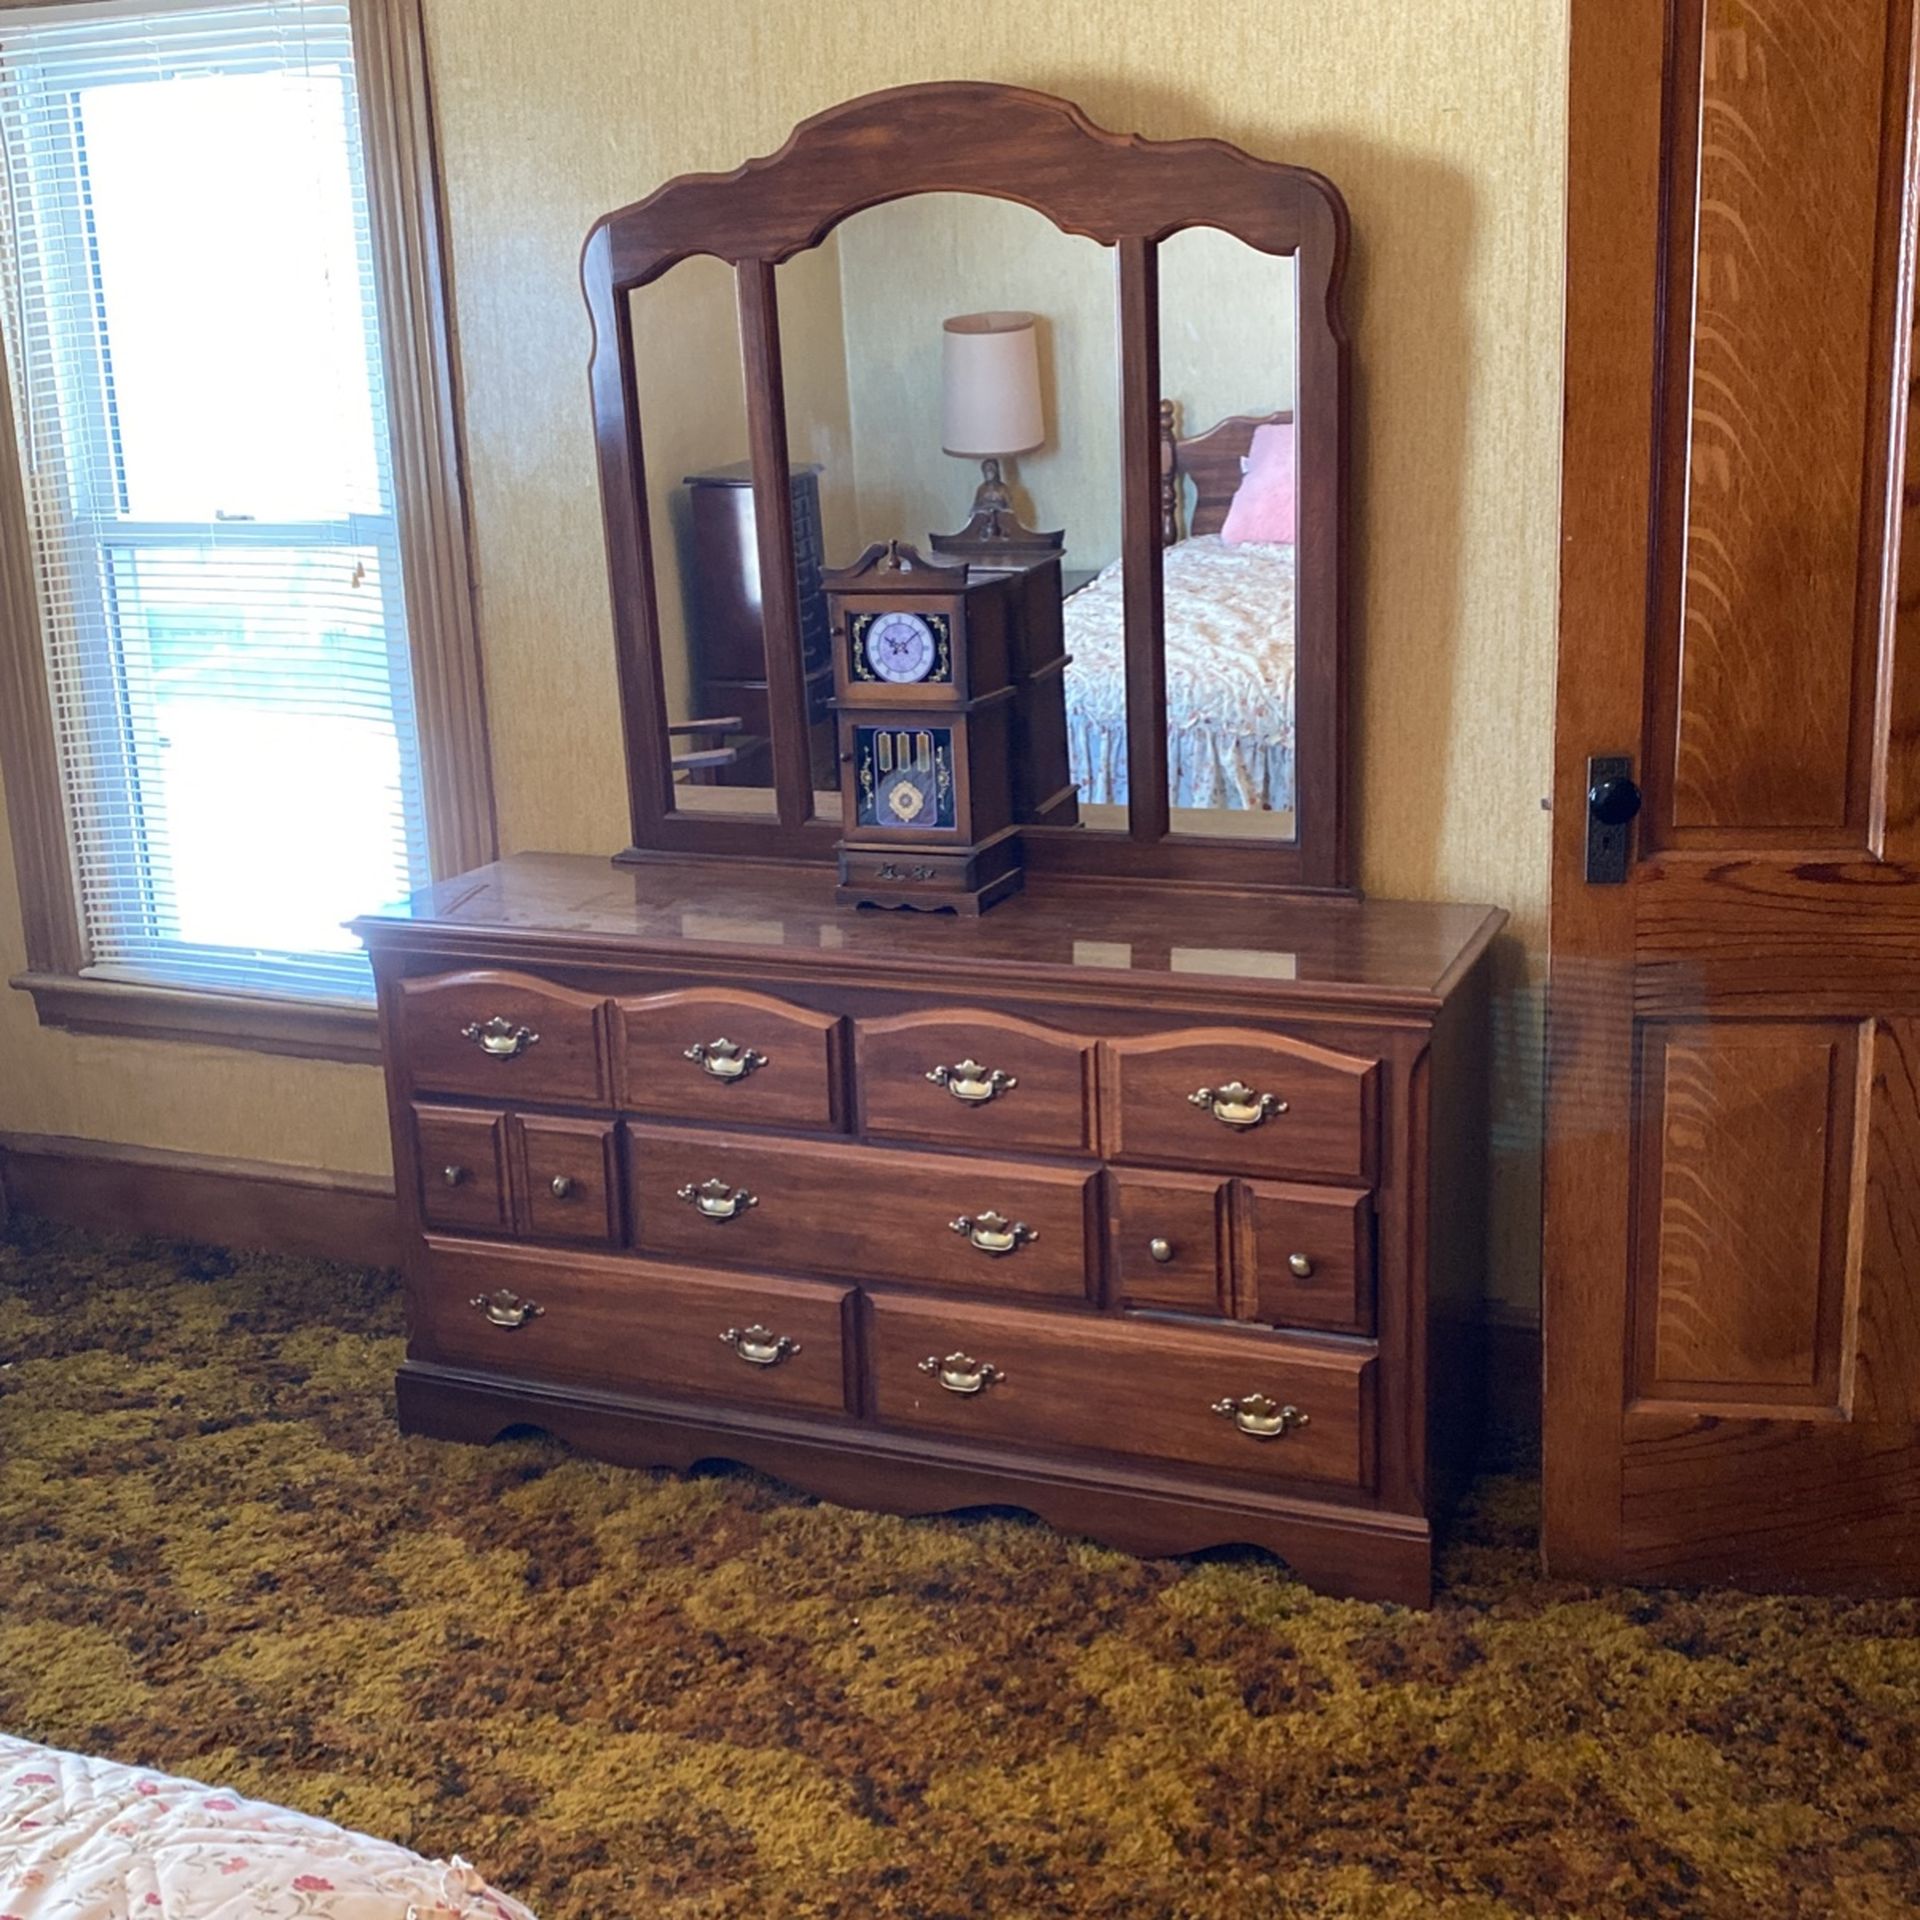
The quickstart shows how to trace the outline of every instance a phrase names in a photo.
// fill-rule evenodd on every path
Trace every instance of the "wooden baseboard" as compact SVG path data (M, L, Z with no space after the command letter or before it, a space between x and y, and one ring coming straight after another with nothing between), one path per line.
M215 1245L387 1267L400 1265L404 1241L390 1179L124 1145L71 1137L0 1133L0 1222L12 1211L103 1231L156 1234Z

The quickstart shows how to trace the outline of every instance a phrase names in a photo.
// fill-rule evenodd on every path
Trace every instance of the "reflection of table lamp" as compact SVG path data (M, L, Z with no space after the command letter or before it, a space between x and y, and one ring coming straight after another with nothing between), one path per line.
M964 554L987 564L995 553L1011 559L1033 559L1062 549L1063 532L1038 532L1023 525L1013 507L1001 462L1045 444L1035 318L1032 313L999 311L950 317L943 325L942 443L947 454L981 459L982 475L968 524L957 533L930 536L935 551Z

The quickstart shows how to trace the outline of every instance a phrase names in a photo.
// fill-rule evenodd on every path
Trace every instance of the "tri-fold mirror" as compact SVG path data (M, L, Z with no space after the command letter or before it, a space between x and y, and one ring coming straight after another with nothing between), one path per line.
M1242 886L1341 888L1349 883L1345 790L1345 346L1338 313L1347 216L1329 182L1211 141L1153 142L1100 132L1066 101L986 83L943 83L866 96L802 124L782 151L724 176L687 176L597 224L582 269L595 329L593 385L637 859L664 852L830 860L841 818L826 580L878 541L1029 581L1061 684L1021 694L1065 730L1065 766L1026 780L1021 821L1028 869L1211 880Z

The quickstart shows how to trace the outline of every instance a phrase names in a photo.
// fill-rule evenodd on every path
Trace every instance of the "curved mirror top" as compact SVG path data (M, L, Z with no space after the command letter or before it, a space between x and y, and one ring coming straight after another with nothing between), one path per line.
M826 857L859 799L865 687L834 695L836 659L850 678L911 679L861 665L866 629L848 583L890 542L998 581L964 604L1008 637L985 671L1014 702L1005 749L989 747L959 794L997 792L1002 762L1031 867L1284 885L1340 885L1345 873L1342 433L1344 207L1319 177L1204 142L1158 144L1101 133L1066 103L982 83L943 83L857 99L803 125L783 152L726 176L690 176L600 223L587 250L602 470L612 505L633 478L651 548L624 546L609 512L623 676L638 845L751 853L757 828L776 857ZM891 741L935 794L963 735L922 720ZM626 302L628 340L608 326L609 301ZM993 137L1018 126L1028 144L1017 157Z

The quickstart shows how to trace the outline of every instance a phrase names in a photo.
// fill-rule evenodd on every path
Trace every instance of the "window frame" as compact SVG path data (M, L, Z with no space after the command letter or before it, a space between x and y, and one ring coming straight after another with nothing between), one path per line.
M429 864L436 879L485 864L497 856L497 835L465 488L458 378L452 343L451 298L421 0L349 0L387 401L397 532L404 586ZM4 775L27 962L9 984L32 995L41 1024L82 1032L170 1039L340 1060L379 1060L377 1013L373 1004L137 983L84 976L88 957L48 681L25 485L4 358L0 356L0 777ZM0 0L0 18L15 8L45 6L48 0Z

